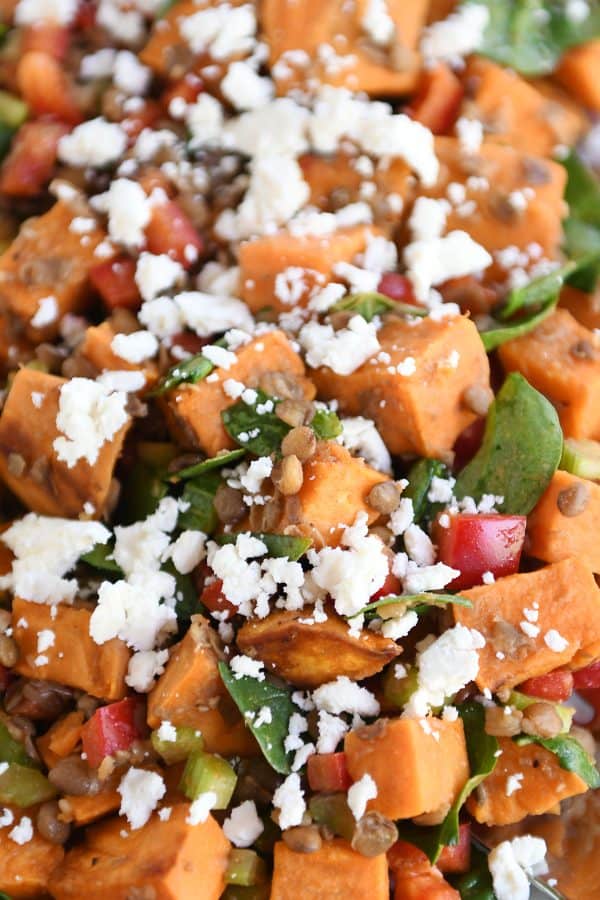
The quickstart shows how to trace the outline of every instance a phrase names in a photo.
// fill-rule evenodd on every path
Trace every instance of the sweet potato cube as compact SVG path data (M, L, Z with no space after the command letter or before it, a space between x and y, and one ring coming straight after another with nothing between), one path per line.
M106 232L98 225L83 234L69 228L77 212L66 203L59 200L47 213L26 222L11 245L0 257L0 305L20 320L29 339L36 342L54 337L58 332L60 318L66 313L82 311L86 307L88 295L86 290L89 270L98 263L98 257L94 255L95 248L106 239ZM34 326L31 321L38 311L41 300L50 296L55 297L58 314L53 321L40 327Z
M286 231L242 243L239 252L241 295L252 311L256 312L265 307L270 307L279 312L288 311L295 306L305 306L314 290L318 290L335 279L334 268L338 262L351 262L357 254L364 251L370 235L374 234L373 229L361 226L340 229L327 235L294 236ZM289 300L276 283L277 276L286 278L286 270L292 270L289 274ZM303 270L298 277L297 269Z
M19 659L15 667L18 673L30 678L54 681L82 690L96 697L106 700L120 700L126 693L125 679L130 653L124 642L116 638L98 646L89 635L91 612L88 608L59 604L55 607L56 615L52 616L53 608L47 605L14 598L12 610L13 637L19 647ZM37 649L38 632L45 629L53 631L55 635L55 644L43 652L48 662L41 661Z
M306 610L294 611L283 611L272 612L266 619L249 619L238 632L237 643L241 652L264 661L265 665L281 677L295 685L312 688L331 681L342 675L357 681L374 675L401 652L401 648L393 641L365 629L358 637L350 634L347 622L331 610L327 610L328 620L317 623L306 623L311 616Z
M416 51L419 36L426 17L428 2L417 0L407 3L402 0L388 0L387 9L396 27L394 42L399 42L404 55L402 69L393 67L379 47L379 55L375 56L369 46L363 23L367 8L367 0L359 0L350 8L344 8L335 0L301 0L292 4L281 0L266 0L261 5L261 21L263 33L270 50L270 66L278 62L290 50L303 50L310 58L310 62L297 67L290 65L281 66L273 72L280 93L285 93L293 87L301 87L313 81L347 87L354 91L365 91L371 95L398 96L408 93L416 87L419 71L419 57ZM344 58L343 65L331 61L331 55L323 52L322 47L331 47L335 53Z
M600 294L590 294L568 285L564 285L561 291L559 303L559 307L566 309L582 325L591 330L600 328Z
M58 719L36 742L36 748L47 768L52 768L61 759L71 754L77 746L81 737L81 729L84 722L84 716L83 712L75 710Z
M352 896L369 898L369 900L389 900L389 881L387 861L384 853L370 858L355 852L347 842L339 838L324 841L319 851L308 854L299 853L292 850L282 841L274 845L274 866L270 900L320 900L325 897L336 900Z
M457 317L440 321L424 318L417 325L407 323L397 318L389 317L378 334L384 361L377 355L348 376L337 375L326 367L311 371L320 396L327 399L338 398L341 412L351 415L363 415L373 419L391 454L416 453L434 458L450 450L461 431L474 420L475 415L463 402L464 390L473 385L489 387L489 363L475 325L467 317ZM411 374L400 374L404 370L415 369Z
M564 54L558 67L554 74L556 79L571 93L578 102L596 112L600 111L600 84L598 78L598 73L600 65L600 40L596 39L570 49Z
M360 728L348 734L345 740L345 748L348 771L354 782L368 773L376 783L378 791L377 797L368 803L368 809L373 809L392 819L410 818L433 811L453 802L470 775L462 719L451 722L429 717L424 724L420 719L381 719L373 725Z
M314 397L314 387L305 376L304 363L281 331L272 331L258 337L236 351L238 361L228 369L216 369L209 378L192 385L180 385L169 392L165 406L166 415L177 440L187 446L201 449L209 456L214 456L219 450L233 448L235 444L224 429L221 419L221 412L235 402L224 392L223 383L229 379L240 381L247 387L255 388L261 383L261 377L269 373L281 372L297 381L307 399Z
M47 895L48 880L52 871L60 864L64 856L63 847L44 840L35 829L31 840L21 845L9 838L10 828L4 827L0 829L0 890L16 900L32 900ZM28 810L12 808L15 825Z
M532 677L544 674L565 665L575 668L588 664L600 655L600 591L588 566L581 559L572 557L532 572L517 574L499 579L493 584L480 586L462 592L473 604L471 608L453 607L455 621L481 632L487 643L479 652L479 671L476 681L480 689L489 688L493 693L502 687L511 688Z
M567 310L558 309L534 330L521 338L507 342L499 348L500 359L506 372L518 371L553 403L557 409L565 437L600 439L600 429L600 341L594 333L578 323Z
M528 518L527 531L529 537L528 554L549 563L557 562L570 557L576 557L586 564L595 574L600 574L600 549L597 538L600 527L600 486L593 482L560 470L555 473L549 486ZM587 498L581 511L576 515L564 515L557 502L561 492L578 489L586 492Z
M42 514L74 518L81 514L86 503L92 504L95 518L101 517L106 502L115 466L129 423L123 426L115 435L112 441L106 441L100 449L97 462L93 466L81 458L71 469L57 457L52 444L60 434L56 425L60 389L67 380L32 369L23 368L16 373L0 417L0 477L29 509Z
M100 373L106 371L139 371L144 374L146 381L145 388L150 388L156 382L158 375L156 364L149 360L139 363L133 363L117 355L111 348L111 343L117 333L109 321L105 321L99 325L87 328L83 339L76 352L87 361Z
M75 827L80 827L94 822L110 813L118 811L121 801L121 796L116 790L104 789L95 795L83 796L75 796L67 795L61 798L59 802L60 810L59 817L61 821L72 822Z
M467 800L467 808L478 822L494 826L508 825L519 821L529 815L541 815L552 810L562 799L587 792L588 786L577 774L561 768L555 754L536 744L520 746L508 738L499 738L500 753L494 770ZM510 776L521 775L519 789L508 795L507 788Z
M210 815L203 823L196 825L186 824L189 804L176 804L168 821L161 821L155 814L141 830L123 832L123 819L115 818L90 828L87 833L85 843L69 851L50 879L50 891L55 900L79 900L84 897L94 900L126 900L135 894L170 900L218 900L225 886L224 878L230 846L217 822Z

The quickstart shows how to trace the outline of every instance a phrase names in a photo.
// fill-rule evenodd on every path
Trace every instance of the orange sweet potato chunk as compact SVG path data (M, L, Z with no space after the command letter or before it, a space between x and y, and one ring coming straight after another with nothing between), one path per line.
M511 688L531 677L544 674L561 666L579 667L591 662L600 655L600 591L588 566L580 558L570 558L532 572L513 575L499 579L493 584L473 588L462 593L473 603L471 608L453 607L455 621L479 631L486 640L486 645L479 652L479 671L476 681L480 689L489 688L493 693L502 687ZM567 642L564 649L547 635L553 630ZM526 609L531 620L538 613L535 623L528 622Z
M335 278L334 267L338 262L351 262L357 254L364 251L369 237L375 231L362 225L339 230L327 235L294 236L286 231L242 243L239 249L239 258L241 285L241 297L255 313L266 306L280 312L288 311L295 306L305 306L314 290L319 290ZM304 269L299 290L299 299L286 300L277 289L276 279L279 274L285 275L285 269Z
M156 382L158 375L157 367L153 362L148 360L142 363L133 363L117 355L111 348L111 343L117 333L109 321L104 321L100 325L87 328L83 339L77 350L77 355L82 357L86 360L100 373L106 371L142 371L146 379L146 388L150 388Z
M192 385L180 385L169 392L164 406L169 425L178 441L186 446L202 449L209 457L216 455L219 450L228 449L236 446L222 426L221 412L235 402L224 391L223 382L229 379L240 381L247 387L256 388L267 373L283 372L297 381L307 399L314 397L314 387L305 376L304 362L293 349L287 337L281 331L271 331L257 337L236 351L237 362L228 369L217 369L212 373L217 375L216 380L205 380Z
M19 845L8 837L11 828L3 827L0 831L0 889L16 900L34 900L46 896L48 882L51 872L62 862L64 855L63 848L44 839L35 830L32 839L23 845ZM23 810L13 807L14 824L18 823L23 814Z
M339 676L346 676L354 680L360 680L374 675L401 652L401 648L393 641L367 630L362 631L358 636L349 633L348 623L329 608L326 621L312 624L306 621L311 616L306 610L294 611L274 611L266 619L249 619L237 633L237 644L242 653L261 660L276 674L295 685L312 688L334 680Z
M19 648L19 659L14 669L19 673L30 678L54 681L82 690L96 697L106 700L120 700L126 693L125 679L130 653L123 641L115 638L102 645L97 645L88 633L91 614L88 608L58 604L53 618L51 606L15 598L12 607L13 636ZM38 632L45 629L52 630L55 635L55 644L43 652L49 662L36 666Z
M54 900L79 900L84 897L94 900L129 900L134 895L155 897L159 900L218 900L225 886L224 879L230 845L214 818L210 815L203 824L193 825L186 824L189 804L176 804L168 821L161 821L156 814L142 829L123 834L123 819L115 818L89 829L84 844L69 851L63 862L52 874L49 887Z
M600 66L600 40L596 39L567 51L564 55L554 75L557 80L581 103L596 112L600 111L600 83L598 77L598 73Z
M58 719L45 733L36 740L36 747L46 767L51 769L60 759L72 754L80 740L82 726L84 722L84 715L81 711L75 710Z
M569 285L565 285L561 291L559 306L569 311L574 318L582 325L588 329L593 330L600 327L600 293L589 294Z
M470 775L462 719L452 722L429 717L424 724L423 720L407 719L384 719L349 733L344 740L348 770L354 782L369 773L377 785L378 796L368 802L368 809L375 810L392 819L410 818L436 810L454 801Z
M274 849L274 866L270 900L324 900L344 900L352 896L374 900L389 900L389 880L387 862L384 854L369 858L354 851L347 842L338 837L324 842L318 851L308 854L294 852L282 841L276 843Z
M60 433L56 426L60 389L67 380L33 369L23 368L16 373L0 417L0 477L29 509L42 514L74 518L81 514L86 503L93 505L95 518L101 517L108 495L114 469L129 423L125 424L115 435L112 441L104 443L93 466L82 458L71 469L57 457L52 444ZM14 469L15 459L20 467ZM20 460L24 462L22 470Z
M467 808L477 821L489 825L499 826L515 823L529 815L541 815L549 811L563 799L584 793L588 790L586 783L576 774L561 768L555 754L534 743L520 747L510 739L499 738L499 748L502 752L493 771L467 800ZM522 775L519 789L507 796L508 778L518 774Z
M266 0L261 5L261 22L263 35L270 49L270 65L274 66L283 56L283 64L273 71L279 93L285 93L293 87L301 87L315 81L365 91L371 95L396 96L407 94L415 88L418 78L420 62L416 49L428 6L427 0L388 0L387 9L396 26L396 51L370 47L362 24L367 8L367 0L359 0L351 7L345 8L336 0L299 0L293 4L280 0ZM310 63L294 67L284 55L291 50L303 50L310 58ZM402 59L395 66L392 58L393 53ZM323 51L322 47L331 47L333 52Z
M85 309L88 298L86 290L89 270L100 261L94 254L95 249L107 236L99 225L82 235L70 230L69 226L77 213L67 203L59 201L46 213L25 223L11 245L0 257L0 305L21 321L28 338L35 342L52 338L57 334L60 318L67 312L79 312ZM54 321L42 327L34 327L30 322L38 310L40 300L51 295L56 299L58 314Z
M60 808L59 819L66 822L72 822L75 827L87 825L119 809L121 801L121 795L115 790L104 789L97 794L88 796L74 796L68 795L60 799L59 804Z
M326 399L337 398L342 412L351 415L364 415L373 419L391 454L412 453L432 457L449 452L460 432L476 418L463 402L464 391L473 384L489 388L489 363L475 325L467 317L457 317L440 321L424 318L414 325L389 316L378 335L382 351L389 356L382 361L375 356L350 375L339 376L326 367L311 371L319 394ZM410 375L401 375L396 367L408 358L414 359L415 371Z
M519 371L528 381L551 401L557 409L565 437L600 439L600 341L596 335L582 325L565 309L558 309L533 331L521 338L507 342L499 348L499 357L506 372Z
M600 549L597 538L600 527L600 486L593 482L576 476L564 471L557 471L547 489L528 518L527 531L529 537L528 554L549 563L557 562L572 556L580 559L595 573L600 574ZM581 512L573 516L564 515L559 508L557 500L562 491L577 490L586 492L587 498Z

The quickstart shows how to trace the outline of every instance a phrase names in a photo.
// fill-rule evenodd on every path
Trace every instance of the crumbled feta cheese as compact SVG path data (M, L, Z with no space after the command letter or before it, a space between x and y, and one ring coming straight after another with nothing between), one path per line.
M53 447L59 460L64 461L70 469L81 459L85 459L91 466L97 462L100 450L105 443L112 440L115 435L129 420L126 408L127 398L125 393L111 391L98 382L86 378L74 377L60 387L59 410L56 419L56 425L61 435L53 440Z
M32 840L34 832L32 820L27 816L22 816L18 824L14 826L8 834L8 838L15 843L22 846Z
M223 108L220 102L207 93L201 93L195 103L187 106L185 113L186 124L191 134L191 147L195 148L216 143L220 140L223 126Z
M336 715L345 712L361 716L378 716L380 709L379 703L372 693L346 676L338 676L336 680L322 685L313 692L312 699L317 709Z
M387 619L382 623L381 632L383 636L392 640L397 640L407 635L418 623L418 614L413 610L408 610L402 616Z
M0 814L0 828L8 827L13 823L14 819L14 814L9 808L5 807ZM0 766L0 774L2 774L8 770L8 763L2 763Z
M229 121L224 128L223 140L226 147L251 157L268 156L298 157L309 148L305 130L310 115L307 110L289 98L279 98L257 109L249 111Z
M377 786L371 775L365 773L360 779L352 784L347 793L347 799L348 805L357 823L362 818L366 810L368 801L377 797L378 793Z
M55 322L59 314L59 309L57 301L55 297L52 295L39 299L37 310L29 323L36 328L42 328Z
M457 577L460 575L460 571L452 568L441 562L432 565L419 567L415 562L408 562L405 574L401 575L403 582L403 588L406 593L418 593L441 590Z
M446 227L446 219L450 208L448 202L442 199L435 199L421 196L417 198L409 219L409 226L413 241L429 240L441 237Z
M158 812L158 816L159 820L164 822L169 820L171 816L172 812L172 807L162 807Z
M169 549L169 555L172 560L175 567L180 574L187 574L193 571L206 555L205 550L206 535L200 531L187 530L182 532Z
M14 20L16 25L24 26L29 25L37 25L41 22L53 22L59 25L68 26L74 21L78 8L78 0L19 0L14 9Z
M158 773L144 770L132 766L120 781L117 791L121 796L121 802L119 814L126 817L132 829L137 830L145 825L160 800L166 794L166 786L162 778Z
M352 317L347 326L336 332L330 324L322 325L315 321L308 322L300 331L298 338L305 351L307 364L313 368L327 366L340 375L349 375L357 369L380 349L375 323L366 321L362 316L357 315Z
M274 84L270 78L259 76L249 63L242 61L238 61L231 64L221 83L221 90L224 96L237 110L252 110L263 106L273 100L274 90Z
M127 45L138 45L144 37L144 20L142 14L136 9L124 9L120 0L100 0L96 14L96 24L107 31L119 43Z
M54 631L50 629L43 629L38 632L37 641L37 654L42 653L46 650L54 646L56 636Z
M300 778L297 773L293 773L288 776L277 789L273 796L273 806L279 810L279 827L283 830L301 824L303 816L306 810L306 804L304 798L304 792L301 787Z
M174 300L168 297L158 297L143 304L138 314L138 319L152 333L157 337L162 339L172 337L182 330L184 323L182 315Z
M365 12L361 20L361 26L366 35L376 44L385 47L391 43L396 33L396 28L393 20L390 15L386 0L367 0Z
M137 261L135 276L136 283L144 300L149 301L171 288L184 276L184 270L180 263L172 259L166 254L154 254L144 251L140 255Z
M468 155L473 155L479 153L483 139L483 126L481 121L461 116L456 123L456 131L461 148L464 153Z
M151 203L140 184L129 179L123 178L117 178L111 182L109 190L103 194L93 197L91 202L94 207L108 215L108 231L111 239L126 246L139 247L145 240L144 230L151 218Z
M492 571L487 571L482 574L482 580L483 584L491 584L495 583L495 577Z
M195 54L208 53L215 60L224 60L240 54L245 54L251 51L255 42L255 36L257 24L254 6L249 4L233 7L227 2L218 6L201 10L189 16L181 17L179 21L179 31Z
M207 791L200 794L190 805L189 811L186 819L186 823L193 826L200 824L206 821L210 812L214 807L217 801L217 796L215 792L211 791Z
M264 824L258 815L255 802L251 800L247 800L232 809L230 815L223 821L223 832L234 846L242 848L250 847L264 831Z
M148 89L152 75L151 70L140 62L135 54L127 50L122 50L117 53L114 64L113 75L113 79L115 86L125 93L133 95L144 95Z
M114 48L106 47L85 56L81 60L79 75L82 80L106 79L112 76L113 69L117 51Z
M420 566L430 566L434 564L435 560L435 552L433 544L428 535L417 524L411 524L404 532L403 537L406 550L410 558Z
M544 636L544 642L553 652L562 653L567 647L569 643L556 629L549 629Z
M507 797L511 797L513 794L522 789L523 785L522 784L524 775L521 771L520 773L515 773L511 775L507 778L505 792Z
M251 333L254 329L254 322L246 304L236 298L228 296L216 296L212 294L195 291L187 291L174 296L174 301L186 325L202 338L234 328Z
M498 900L528 900L530 893L530 883L526 873L531 873L532 869L544 861L546 850L545 840L527 835L508 841L504 841L493 848L488 857L488 866L493 879L494 892Z
M392 471L390 454L373 421L360 416L341 419L343 430L339 439L342 445L350 452L363 458L369 465L378 470L388 474Z
M247 472L240 477L240 481L243 488L251 494L259 493L263 480L271 475L273 468L273 460L269 457L260 457L250 463Z
M414 519L414 511L412 498L401 498L399 505L391 514L389 522L389 526L394 535L402 536L412 524Z
M98 602L92 613L90 621L90 635L97 644L103 644L113 638L118 637L136 650L152 650L161 632L172 632L176 627L176 614L171 607L161 602L165 584L169 587L172 596L174 579L170 575L165 579L158 578L158 573L153 573L148 577L137 576L135 585L122 580L113 583L106 581L101 584L98 593Z
M234 353L220 346L208 344L202 348L202 355L212 363L216 367L223 368L227 370L237 362L237 357Z
M475 241L465 231L453 231L444 237L416 241L406 246L404 252L404 261L407 267L407 274L413 285L417 299L427 301L430 289L450 279L480 273L492 263L492 258L488 251Z
M157 736L160 741L167 742L176 742L177 738L177 729L167 720L163 720L157 731Z
M69 133L61 137L58 144L58 155L60 160L72 166L101 168L117 161L123 154L127 146L127 135L119 124L109 122L100 116L78 125Z
M133 364L140 363L153 357L158 351L159 346L158 341L152 333L148 331L139 331L128 334L119 333L115 335L111 342L111 350L119 357Z
M482 4L469 4L461 6L446 18L435 22L423 30L420 48L422 54L426 61L445 61L455 65L461 65L463 57L477 50L482 42L484 33L489 21L489 10Z
M443 706L445 697L454 695L477 677L479 669L479 657L478 650L485 646L485 638L477 631L458 624L444 632L418 655L418 690L412 695L407 708L408 714L425 715L429 707Z
M327 753L334 752L337 746L349 729L348 724L339 716L330 714L325 710L320 710L318 716L318 729L319 735L316 747L318 753Z
M445 478L441 478L437 476L433 476L431 480L430 487L426 498L432 503L447 503L451 501L453 496L453 489L456 482L453 477Z
M540 631L540 627L531 623L526 620L520 621L520 628L523 633L527 636L531 638L535 638L539 635Z
M264 670L264 665L262 661L253 659L245 655L236 655L230 662L230 668L237 680L245 676L257 679L259 681L264 681L265 677Z

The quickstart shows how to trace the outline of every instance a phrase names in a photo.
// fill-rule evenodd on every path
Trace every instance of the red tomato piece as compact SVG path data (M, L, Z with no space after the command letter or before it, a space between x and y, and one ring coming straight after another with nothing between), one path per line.
M71 34L68 28L49 21L26 26L22 31L20 48L22 53L30 51L41 51L59 60L63 60L67 53L71 39Z
M455 454L453 468L455 472L460 471L473 457L477 452L481 444L485 428L486 418L477 418L461 432L456 441L453 449Z
M8 155L4 160L0 169L0 192L9 196L37 196L52 178L56 164L58 143L61 137L69 131L68 126L59 122L48 120L38 120L24 123L17 132Z
M17 66L16 76L22 97L35 116L49 115L72 125L80 123L83 117L74 97L71 83L60 62L47 52L32 50L22 55Z
M333 753L314 754L307 759L307 775L310 788L314 791L347 791L352 782L347 769L345 752L331 752Z
M137 285L135 281L136 261L128 257L122 256L100 264L90 269L90 281L101 297L106 306L111 310L118 307L137 310L142 302Z
M192 332L179 332L171 338L171 350L176 347L192 355L198 354L204 345L210 343L210 339L201 337Z
M445 880L439 869L431 864L425 853L414 845L404 841L397 841L390 849L387 854L389 866L394 876L395 882L394 900L460 900L460 895Z
M93 28L96 24L96 0L81 0L73 26L76 31L83 31Z
M166 254L186 268L190 268L204 251L205 247L204 240L195 228L191 221L176 202L168 200L154 205L150 222L146 228L147 249L154 254Z
M577 671L573 672L573 685L576 690L583 689L595 689L600 688L600 660Z
M106 756L111 756L120 750L127 750L136 739L141 738L144 734L143 718L144 714L143 705L138 698L129 698L98 708L82 729L81 735L83 748L88 762L92 767L97 767Z
M572 695L574 684L574 680L573 673L567 670L557 669L557 670L538 676L530 678L517 687L517 690L530 696L538 697L544 699L555 702L562 702L568 699Z
M446 529L439 524L439 520L435 523L433 537L438 547L438 559L461 573L448 587L452 590L466 589L482 583L482 577L485 572L491 572L496 578L516 573L518 569L525 536L526 516L510 516L494 514L459 514L451 516L449 525Z
M228 600L224 595L222 589L222 580L218 579L204 587L200 596L200 603L211 612L229 612L230 616L237 613L237 607Z
M418 92L406 111L412 118L426 126L435 134L443 134L449 132L458 117L464 92L461 82L448 66L441 64L433 68L424 70Z
M381 588L370 597L370 603L388 595L400 594L402 591L401 583L399 579L390 572L387 576Z
M444 846L438 859L436 865L442 873L461 873L466 872L470 869L471 847L471 841L470 826L467 822L459 826L459 835L457 844Z
M412 284L408 278L400 273L392 272L383 273L377 288L378 292L387 296L394 300L414 305L419 305L414 293Z

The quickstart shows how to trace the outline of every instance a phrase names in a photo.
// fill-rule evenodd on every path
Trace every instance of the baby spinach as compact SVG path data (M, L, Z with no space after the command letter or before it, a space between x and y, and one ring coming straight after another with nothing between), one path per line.
M471 864L468 872L448 879L460 894L461 900L495 900L492 878L487 863L487 854L473 844L471 852Z
M207 472L186 483L180 499L189 504L188 508L179 514L178 521L178 528L185 530L200 530L210 535L216 528L218 521L214 505L214 498L217 490L222 480L219 472L214 470Z
M317 409L309 425L313 430L317 438L321 440L332 440L339 436L343 430L342 424L336 413L330 410L324 409Z
M169 369L156 388L153 390L152 395L159 396L169 391L180 384L184 383L193 384L204 379L214 370L214 364L200 353L184 361L178 363Z
M80 557L80 561L85 563L90 566L101 571L118 574L119 576L123 575L122 569L112 557L114 549L114 542L112 540L104 544L96 544L88 553L84 554Z
M414 521L418 524L425 519L430 518L431 506L428 496L433 477L447 478L449 473L445 464L438 460L423 458L412 466L408 474L408 484L403 493L403 497L410 498L413 503Z
M304 555L312 544L312 538L287 535L273 534L258 532L248 532L247 534L260 540L264 543L267 548L267 552L270 557L285 557L292 561L296 561ZM216 537L216 542L221 545L228 544L234 544L239 536L239 532L230 532Z
M562 453L562 433L556 411L550 402L518 373L510 373L489 409L482 444L475 456L458 475L454 491L458 498L470 496L478 500L485 494L493 494L505 498L497 507L504 513L526 515L531 511L549 483L560 461Z
M130 524L143 519L154 513L159 503L167 495L167 486L164 480L164 470L138 459L130 470L127 478L123 480L121 497L119 503L119 516L122 524Z
M425 593L398 595L387 595L365 606L351 618L359 615L372 613L382 607L393 605L403 605L407 611L411 609L415 610L418 614L426 612L432 607L443 607L451 604L466 607L472 607L471 601L460 595L433 593Z
M565 51L600 34L600 9L596 0L589 1L590 13L581 20L568 14L568 4L563 0L469 0L467 2L485 6L489 13L489 19L478 52L527 76L544 75L552 72Z
M231 438L239 445L257 456L267 456L279 450L283 439L289 431L291 427L276 415L275 410L278 401L261 390L257 390L257 397L254 403L249 404L241 400L224 410L221 414L224 427ZM264 409L264 405L273 405L270 411Z
M274 683L266 678L262 681L248 676L236 678L227 664L220 661L219 670L224 684L257 741L266 760L279 774L290 774L290 754L284 749L284 742L289 730L289 721L293 713L299 712L291 699L291 691ZM271 721L255 726L254 721L263 707L268 707L271 711Z
M600 271L600 264L597 257L600 251L600 182L594 173L588 169L575 151L571 151L562 161L567 173L567 182L565 192L565 199L569 207L569 216L563 223L565 238L565 251L569 257L578 260L578 269L569 280L573 286L587 292L593 291ZM591 257L590 261L586 263L586 259Z
M229 451L223 452L214 457L207 459L195 464L181 469L168 477L169 482L176 483L182 480L188 480L204 474L204 473L230 465L239 461L247 454L244 448L239 448Z
M363 317L367 322L371 322L374 317L392 311L400 314L423 317L427 315L427 309L398 301L378 292L365 292L346 296L331 307L330 312L338 312L343 311L352 312Z
M527 735L521 735L513 740L520 746L536 743L553 753L557 757L560 767L576 774L591 788L596 789L600 787L600 775L593 759L576 739L568 735L561 735L551 738L543 738Z

